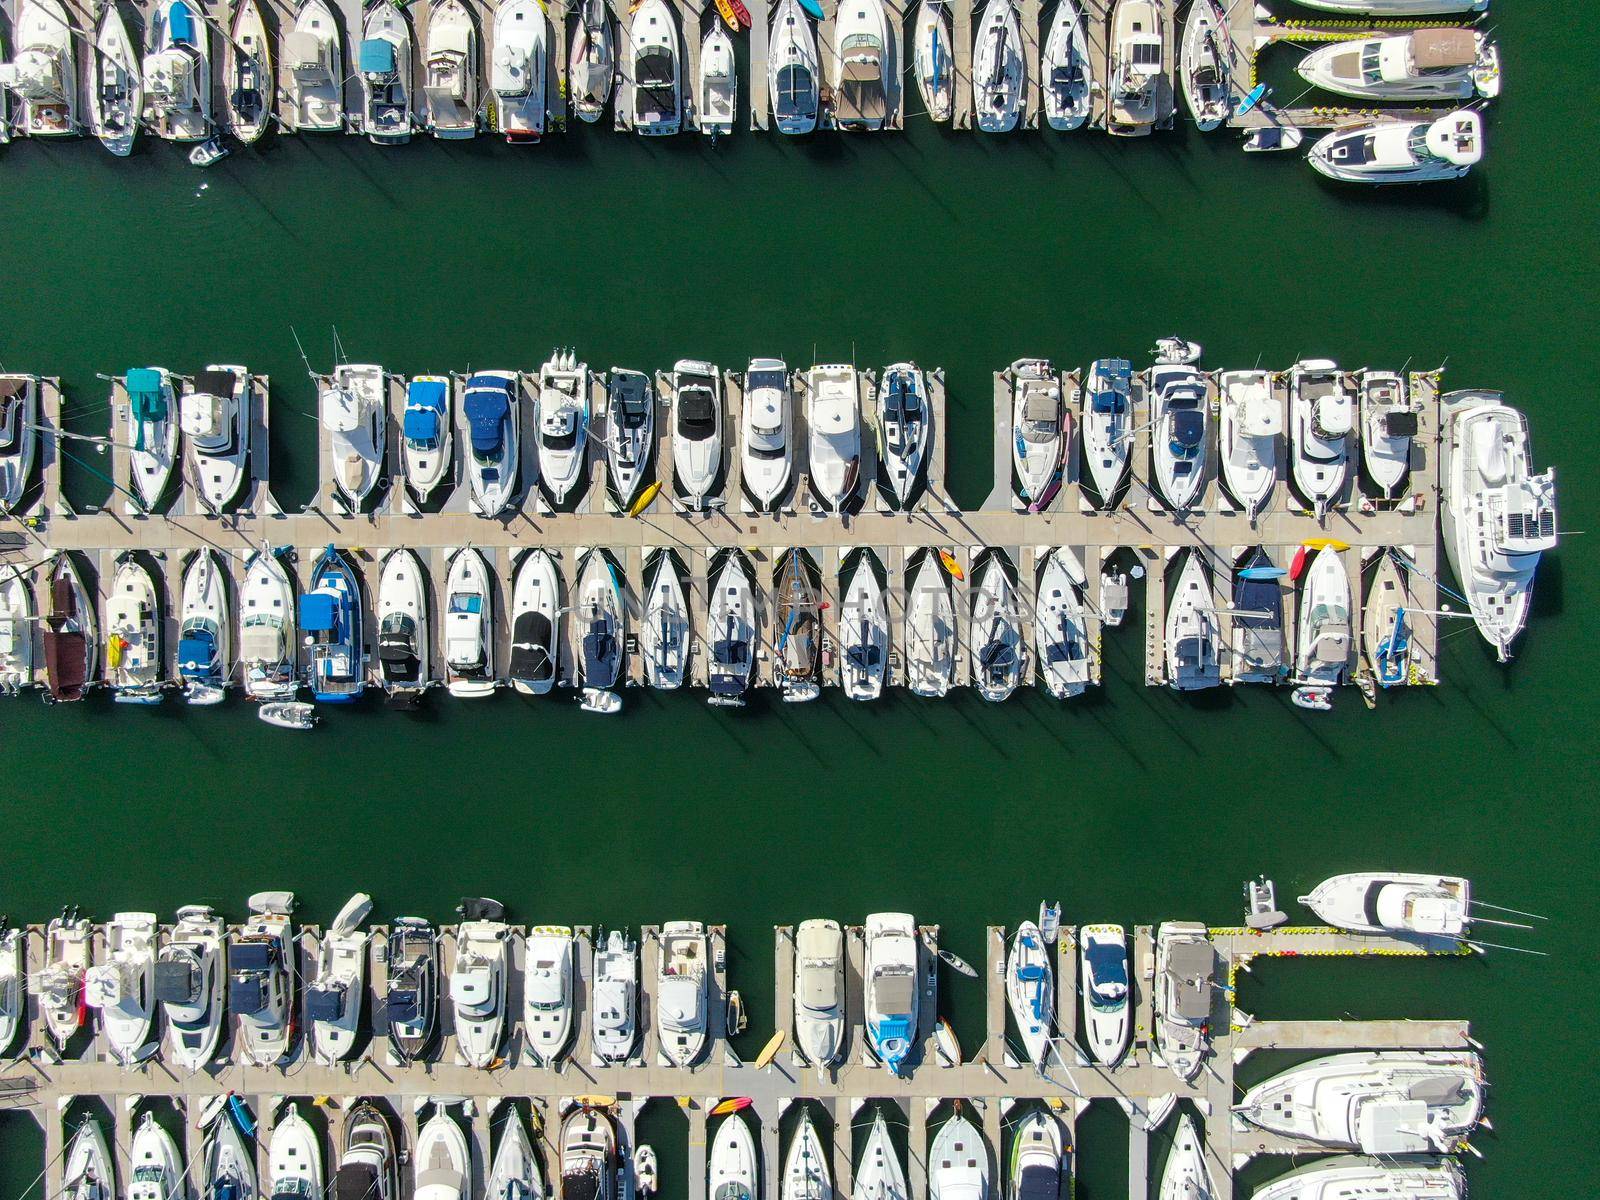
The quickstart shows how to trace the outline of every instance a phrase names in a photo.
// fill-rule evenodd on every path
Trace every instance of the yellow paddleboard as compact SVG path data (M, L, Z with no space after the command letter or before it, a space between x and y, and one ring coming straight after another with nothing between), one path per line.
M1330 548L1341 552L1350 548L1348 544L1333 538L1314 538L1306 540L1303 544L1312 549L1319 549Z
M595 1095L576 1096L576 1103L586 1108L609 1108L616 1104L615 1096Z
M938 550L939 557L944 566L957 581L965 581L965 572L956 558L950 553L944 550Z
M638 517L649 508L660 491L662 486L660 480L651 484L643 491L630 508L628 515L632 517Z
M785 1031L779 1030L767 1042L755 1060L754 1066L757 1070L762 1069L770 1065L782 1047L786 1039Z

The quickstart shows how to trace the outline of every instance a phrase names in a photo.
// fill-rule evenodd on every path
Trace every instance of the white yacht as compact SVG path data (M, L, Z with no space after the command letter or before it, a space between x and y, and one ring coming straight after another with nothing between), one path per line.
M642 372L613 366L609 374L605 406L606 452L611 486L620 507L625 510L633 504L641 489L652 462L655 443L655 392L650 378Z
M34 650L35 634L38 621L30 574L13 569L0 580L0 694L9 694L34 684Z
M38 445L40 378L32 375L10 374L0 376L0 512L12 512L21 502L30 484Z
M1209 1169L1206 1163L1204 1141L1192 1114L1183 1111L1179 1114L1176 1132L1164 1166L1158 1188L1158 1200L1212 1200L1214 1192Z
M62 1051L81 1027L86 1014L83 999L86 976L91 964L93 930L88 920L65 912L47 925L44 967L28 979L28 990L38 997L48 1031L58 1050Z
M800 135L812 133L817 125L819 105L819 69L816 39L808 16L798 0L779 0L773 14L769 33L768 82L773 114L779 133Z
M1467 1200L1466 1180L1454 1159L1438 1157L1389 1161L1355 1156L1322 1157L1255 1188L1250 1200L1348 1200L1370 1197L1386 1200Z
M105 961L88 969L85 978L85 1003L100 1012L100 1024L113 1059L126 1068L146 1058L157 1049L157 1040L151 1037L155 1011L155 986L157 923L154 913L117 913L105 928Z
M341 364L324 380L319 397L320 420L329 434L330 459L329 466L338 496L350 511L360 511L383 468L386 446L388 377L380 365Z
M453 465L452 382L447 377L433 375L417 375L408 382L401 432L401 459L406 484L419 502L424 502L449 474Z
M855 1166L852 1196L867 1200L909 1200L910 1194L905 1174L883 1113L880 1109L875 1116L860 1157Z
M167 0L155 7L146 36L147 51L143 60L144 123L157 137L178 142L196 142L213 136L210 29L204 11L196 12L186 0Z
M497 128L509 143L538 142L546 129L546 82L550 40L548 19L540 0L500 0L494 12L489 87L494 97Z
M224 1021L227 965L224 923L209 906L195 905L178 909L177 920L160 950L155 969L155 994L165 1014L167 1052L174 1063L191 1073L206 1067L217 1050Z
M517 496L521 455L520 439L521 381L518 373L505 371L483 371L474 374L466 381L462 402L462 441L469 452L466 457L466 473L471 490L473 507L483 517L498 517Z
M905 659L906 685L914 695L937 698L945 696L953 682L958 646L955 614L950 585L935 550L924 550L919 566L909 582L905 604Z
M568 92L577 115L588 124L597 121L610 101L616 78L616 57L615 34L606 0L581 0L574 25L568 62Z
M809 1111L805 1110L794 1133L784 1162L779 1200L830 1200L834 1195L827 1154Z
M531 695L549 694L556 681L560 651L559 626L561 611L561 579L550 552L536 547L520 560L513 579L510 629L512 641L509 664L509 674L512 685L518 692Z
M929 1200L990 1200L990 1178L988 1153L979 1130L963 1112L958 1112L944 1123L936 1134L928 1151L927 1170Z
M1064 1167L1068 1194L1072 1194L1074 1187L1059 1122L1051 1112L1036 1108L1019 1119L1014 1130L1009 1171L1009 1193L1013 1200L1052 1200L1062 1194Z
M289 892L263 892L249 897L250 916L229 943L228 1007L237 1019L236 1043L246 1061L264 1068L284 1061L290 1051L300 1015L295 1010L299 947L291 917L295 896Z
M588 436L590 375L587 364L578 362L573 351L557 351L540 368L538 459L541 482L555 504L560 505L575 491L582 491Z
M1027 1060L1042 1067L1048 1063L1054 1020L1054 974L1049 953L1038 925L1026 920L1017 929L1008 952L1005 970L1005 988L1009 1008L1020 1037Z
M1216 687L1220 683L1219 634L1210 571L1198 550L1185 552L1185 561L1168 604L1165 637L1168 685L1179 691Z
M179 617L179 637L177 664L185 701L195 705L214 705L222 702L233 675L232 648L233 625L228 606L227 573L214 550L206 549L193 556L184 572Z
M397 145L409 142L412 131L414 102L412 80L413 39L408 19L403 11L393 3L376 3L367 7L357 63L363 99L361 130L372 143L383 145Z
M479 106L478 50L476 29L471 15L462 0L436 0L430 5L422 57L423 88L427 128L434 137L446 140L469 139L476 135Z
M1222 372L1219 377L1219 454L1222 483L1252 518L1268 505L1278 477L1283 421L1282 407L1273 394L1273 377L1270 371L1252 369Z
M877 385L875 400L880 479L886 480L896 505L905 509L924 469L932 434L932 418L925 375L914 363L902 362L887 367Z
M680 132L683 116L682 62L676 16L666 0L643 0L630 12L628 67L625 72L632 101L629 121L635 132L645 136L672 135Z
M854 366L847 364L813 366L806 374L805 418L808 437L808 471L813 489L828 511L843 511L854 496L860 476L862 456L862 439L858 376ZM879 0L846 0L847 4L877 4Z
M1127 473L1133 442L1131 389L1131 363L1125 359L1099 359L1091 363L1082 420L1083 451L1091 482L1103 507L1111 504Z
M1151 133L1159 116L1162 94L1167 87L1165 58L1160 13L1153 0L1117 0L1112 15L1108 96L1107 132L1117 136L1145 136Z
M1310 908L1319 919L1332 926L1361 933L1403 935L1458 939L1464 936L1471 921L1471 892L1469 880L1459 877L1403 872L1367 872L1338 875L1319 883L1309 895L1299 897L1299 902Z
M224 42L224 89L228 111L229 132L243 144L252 145L260 139L273 118L273 100L278 89L271 50L272 42L258 0L243 0L233 6L233 18L228 36Z
M793 415L787 367L780 359L759 358L750 361L746 370L741 439L741 468L744 488L762 510L774 508L788 490L791 478L793 453Z
M951 120L956 75L950 10L945 0L920 0L916 11L913 35L913 67L928 117L937 124Z
M1184 512L1198 502L1205 487L1208 465L1210 412L1205 375L1188 362L1157 361L1149 373L1152 420L1151 442L1156 486L1161 498L1173 509Z
M268 546L248 557L245 566L245 579L239 594L240 622L240 661L246 695L253 699L268 700L292 699L298 690L296 624L293 587L283 566Z
M627 613L615 567L603 549L591 549L584 558L579 570L576 591L575 618L579 632L579 661L583 709L599 714L614 714L620 711L622 701L618 693L625 677Z
M1085 17L1077 0L1058 0L1042 51L1041 68L1046 122L1053 129L1063 131L1075 130L1083 126L1090 114L1093 84Z
M124 379L126 406L119 406L124 442L131 447L130 473L133 489L143 510L148 512L158 507L167 489L179 451L180 418L177 391L172 374L164 368L136 368L128 371Z
M494 622L494 598L491 569L476 548L469 546L461 549L451 558L446 583L446 606L443 635L447 686L451 694L463 698L482 698L492 695L497 685L493 640Z
M1331 359L1309 359L1296 362L1288 374L1292 474L1297 490L1313 505L1317 519L1321 521L1328 509L1340 501L1349 476L1355 425L1355 397L1348 378Z
M288 81L280 94L284 127L295 132L341 132L345 129L344 86L346 70L341 31L327 0L305 0L298 8L291 28L280 33L280 55Z
M1128 1049L1131 1026L1130 966L1127 936L1122 926L1111 924L1098 924L1081 927L1078 934L1083 1019L1088 1047L1093 1059L1109 1069L1121 1062Z
M1304 7L1352 16L1417 17L1462 13L1481 13L1488 9L1490 0L1299 0Z
M890 74L887 20L881 0L841 0L835 11L835 44L838 52L832 56L833 123L840 129L873 131L883 129L891 111L891 87L898 94L897 80Z
M713 364L697 360L678 360L672 371L672 447L674 474L678 491L692 508L701 509L707 507L710 495L722 475L723 443L723 406L720 374Z
M164 665L163 636L164 616L151 572L129 551L119 559L105 606L105 619L107 634L107 667L116 702L146 705L160 704L162 698Z
M31 137L65 137L80 134L78 74L74 27L61 0L19 0L10 29L17 51L5 68L4 86L16 95L21 106L11 125L17 133Z
M554 1066L571 1039L575 999L575 946L572 929L562 926L536 926L528 931L525 943L525 964L523 978L523 1022L527 1048L538 1066Z
M708 605L708 627L710 636L709 703L715 706L742 707L759 639L754 592L743 555L736 549L730 551L715 570Z
M433 1114L420 1128L410 1159L414 1178L412 1196L417 1200L471 1200L472 1162L465 1134L443 1104L436 1103Z
M302 1114L298 1103L291 1103L272 1127L268 1147L268 1169L267 1194L272 1197L312 1200L324 1195L325 1171L321 1139Z
M979 130L988 133L1007 133L1016 128L1023 107L1026 78L1021 27L1014 0L988 0L973 34L972 69L973 101Z
M1074 551L1058 546L1047 553L1038 567L1035 613L1035 639L1040 681L1052 697L1064 699L1082 694L1092 679L1092 650L1088 636L1088 612L1082 592L1086 579Z
M872 1053L894 1074L903 1076L910 1070L910 1058L918 1037L920 976L919 939L913 916L902 913L878 913L867 916L864 934L864 1019L867 1042Z
M1220 3L1209 0L1198 0L1189 7L1180 48L1179 71L1186 106L1199 131L1208 132L1217 128L1232 114L1230 66L1232 46L1227 26L1227 15Z
M1433 120L1376 119L1338 128L1314 142L1307 155L1308 162L1320 173L1335 180L1380 185L1430 182L1462 178L1483 156L1483 134L1481 116L1474 110L1460 110Z
M143 111L143 82L141 58L118 5L106 4L100 13L91 55L87 94L92 132L111 153L124 157L130 154L135 144Z
M198 374L185 390L180 404L180 425L187 442L187 459L192 481L198 486L202 502L213 514L227 511L237 499L247 473L251 441L254 383L246 367L212 364Z
M695 90L698 123L701 133L712 138L731 133L735 122L737 98L737 69L733 44L721 22L712 22L703 39L698 65L699 74Z
M1359 1051L1320 1058L1294 1067L1248 1090L1232 1112L1263 1130L1327 1147L1383 1156L1451 1152L1473 1132L1482 1117L1486 1083L1480 1058L1471 1051Z
M451 972L448 987L453 1012L458 1056L466 1066L487 1070L498 1056L505 1029L509 968L508 951L511 934L508 924L498 919L472 919L463 922L457 930L457 953Z
M1349 577L1339 550L1329 545L1317 551L1306 571L1299 600L1295 678L1298 684L1329 687L1345 682L1352 650L1350 617L1351 589Z
M117 1192L113 1161L108 1154L103 1132L98 1118L92 1114L85 1116L68 1146L63 1174L64 1186L60 1195L66 1200L116 1200Z
M1399 373L1364 369L1356 376L1361 429L1360 436L1367 475L1382 491L1384 497L1392 500L1408 477L1412 447L1418 430L1418 409L1411 399L1405 378Z
M380 680L391 703L404 706L413 704L431 684L429 628L426 577L420 562L411 550L401 546L384 558L377 595L376 616L378 624L378 664Z
M709 1195L727 1200L742 1200L755 1197L759 1193L760 1184L755 1145L747 1123L736 1111L724 1118L718 1126L710 1147L707 1162Z
M705 1051L708 1038L709 944L704 925L695 921L665 923L659 934L659 975L656 986L657 1034L661 1053L669 1064L684 1067L692 1066Z
M132 1138L129 1155L131 1174L126 1191L128 1200L167 1200L184 1194L184 1174L176 1145L170 1134L155 1120L154 1113L146 1109Z
M1194 1079L1209 1045L1209 1027L1212 1014L1216 957L1204 924L1168 921L1158 927L1156 939L1155 1024L1155 1045L1158 1058L1182 1081Z
M1328 92L1361 100L1402 100L1410 102L1461 101L1498 96L1500 88L1500 62L1498 49L1487 33L1464 28L1421 28L1408 33L1387 34L1337 42L1314 49L1303 58L1296 69L1305 81Z
M307 984L306 1008L309 1023L308 1040L315 1061L328 1067L350 1056L361 1021L367 987L368 933L360 928L372 910L371 898L359 892L345 904L323 935L318 949L315 975Z
M845 953L844 934L838 922L825 919L809 919L800 924L795 936L794 968L795 1036L797 1046L815 1068L822 1069L833 1063L843 1051L845 1027Z
M841 646L840 673L846 695L853 700L876 700L881 694L886 677L890 633L885 596L879 581L875 554L863 547L846 577L842 567L839 635Z
M591 999L592 1019L592 1044L596 1056L603 1063L625 1063L634 1056L638 1035L639 995L639 959L637 946L621 930L612 930L594 955L594 985Z
M1070 438L1069 418L1066 413L1059 376L1047 360L1017 360L1010 367L1012 399L1012 459L1015 476L1015 496L1032 514L1042 511L1059 488L1067 443Z
M1527 423L1523 413L1506 405L1498 392L1457 391L1444 395L1440 450L1441 522L1447 556L1481 634L1494 648L1502 663L1511 657L1511 646L1527 622L1536 570L1542 554L1557 545L1557 518L1554 470L1532 474Z
M994 702L1007 700L1022 680L1026 657L1016 591L1004 553L995 549L976 571L971 602L972 606L970 642L974 685L983 699Z
M25 931L15 928L0 928L0 1055L6 1054L11 1048L23 1023L27 1008L27 991L24 964L24 947Z
M649 570L644 601L644 612L639 632L640 651L643 656L646 678L649 686L668 691L682 686L688 673L692 634L689 606L678 568L670 551L662 550L657 555L653 568Z
M484 1191L485 1200L545 1200L545 1189L542 1171L519 1112L512 1106L501 1128L499 1144L494 1153Z

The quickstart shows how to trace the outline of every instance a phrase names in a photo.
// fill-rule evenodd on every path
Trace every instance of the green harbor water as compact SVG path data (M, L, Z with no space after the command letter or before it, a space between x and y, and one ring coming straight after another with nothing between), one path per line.
M1536 933L1501 932L1550 958L1504 953L1460 961L1274 961L1244 983L1239 1003L1261 1017L1468 1017L1486 1050L1495 1131L1477 1136L1473 1194L1504 1199L1586 1194L1595 1104L1596 954L1585 924L1596 903L1593 635L1599 580L1591 535L1573 535L1542 566L1534 618L1514 664L1498 668L1474 631L1458 628L1441 646L1442 686L1318 716L1265 689L1185 700L1142 685L1140 613L1105 639L1105 688L1063 707L1030 693L996 708L969 696L922 703L899 692L868 708L829 693L810 707L712 711L697 698L630 691L622 718L599 722L566 700L429 701L424 712L335 711L311 738L270 731L240 702L210 712L0 701L6 843L0 909L37 922L72 901L94 916L208 901L236 917L251 890L294 888L306 919L325 921L354 889L373 892L381 919L411 911L446 920L462 894L498 896L523 920L626 924L692 917L729 924L732 976L751 1009L750 1047L771 1027L772 924L901 908L942 925L948 945L976 960L986 923L1018 924L1048 895L1072 921L1239 920L1241 880L1266 871L1286 903L1328 873L1385 866L1467 873L1483 899L1553 915ZM663 368L679 357L943 365L949 382L948 477L957 499L976 505L990 486L990 372L1025 354L1085 365L1099 355L1139 355L1171 331L1203 341L1208 366L1274 365L1323 354L1350 366L1448 363L1447 387L1499 387L1530 415L1535 461L1558 466L1563 528L1595 529L1596 83L1582 44L1589 5L1498 3L1507 93L1488 117L1486 164L1458 186L1368 194L1323 183L1296 155L1241 155L1234 139L1180 128L1142 143L1040 133L1000 140L936 131L914 116L904 136L642 140L584 128L519 151L491 141L384 151L353 140L278 140L200 174L164 145L118 163L90 142L0 149L0 220L9 253L0 301L0 363L63 378L73 430L106 430L103 372L236 361L272 375L274 489L290 505L315 491L313 400L291 329L319 368L332 363L334 327L349 356L408 373L540 363L555 345L573 345L592 364ZM1096 1108L1081 1124L1081 1194L1096 1200L1125 1195L1125 1121ZM30 1121L0 1115L0 1197L19 1197L39 1167ZM969 1045L983 1022L980 985L951 977L942 1000ZM683 1123L655 1117L669 1196L681 1196ZM1262 66L1283 101L1293 97L1292 50L1274 49ZM95 474L74 468L68 486L79 505L105 498Z

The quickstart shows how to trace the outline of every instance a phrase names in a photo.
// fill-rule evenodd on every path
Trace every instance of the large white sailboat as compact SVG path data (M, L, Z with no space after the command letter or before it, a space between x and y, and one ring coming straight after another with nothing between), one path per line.
M972 68L973 101L979 129L986 133L1008 133L1016 128L1023 108L1026 79L1021 26L1014 0L987 0L973 35Z
M728 552L715 570L708 605L708 625L710 637L709 703L714 706L739 707L745 703L744 694L749 684L759 636L755 595L747 565L741 552L736 549Z
M842 567L839 635L841 646L840 678L846 694L852 700L873 700L880 697L887 673L890 632L885 595L879 580L876 557L870 549L862 548L846 575Z
M858 1196L865 1200L909 1200L909 1190L904 1170L881 1108L875 1115L860 1157L855 1165L853 1196Z
M128 371L123 381L127 404L119 409L124 441L131 446L130 472L133 489L144 511L156 511L165 495L179 451L180 418L177 391L172 374L164 368L136 368Z
M923 472L932 435L932 420L925 373L913 363L903 362L887 366L876 387L876 408L880 479L886 481L898 507L905 509Z
M1209 570L1197 548L1184 552L1185 560L1168 605L1165 635L1166 673L1168 685L1179 691L1195 690L1219 686L1220 680L1219 632Z
M136 141L143 112L143 79L141 58L118 5L110 2L102 9L96 29L87 89L91 131L110 152L120 157L130 155Z
M223 700L233 674L233 625L228 604L227 573L216 551L207 548L195 555L184 571L179 619L179 637L177 664L185 701L195 705L216 705Z
M578 6L578 18L574 25L568 62L569 90L574 109L581 120L590 123L597 121L610 101L617 74L615 35L611 17L605 0L583 0Z
M1350 1155L1316 1159L1254 1189L1252 1200L1347 1200L1369 1197L1391 1200L1466 1200L1466 1182L1460 1166L1451 1158L1435 1157L1386 1160Z
M913 66L928 118L938 124L951 120L956 75L950 10L945 0L920 0L915 17L913 36Z
M768 83L773 115L779 132L794 135L809 134L815 130L818 119L820 78L816 39L808 16L798 0L779 0L773 12L769 36Z
M795 1131L784 1161L779 1200L830 1200L835 1194L828 1162L828 1157L809 1110L802 1113L799 1126Z
M993 550L977 569L972 590L972 619L970 639L974 685L983 699L996 703L1008 699L1022 680L1026 663L1026 651L1022 637L1021 615L1009 564L1002 551Z
M1205 1157L1204 1141L1192 1114L1183 1111L1179 1116L1177 1130L1163 1170L1158 1189L1158 1200L1212 1200L1214 1191Z
M1058 700L1083 694L1092 678L1093 660L1088 634L1088 612L1082 591L1086 578L1074 552L1067 547L1056 547L1047 552L1038 568L1035 604L1035 639L1040 681L1050 695Z
M241 143L249 145L259 140L272 120L277 84L272 53L272 41L258 0L242 0L233 6L233 20L223 47L223 78L229 130Z
M688 602L677 565L671 552L662 549L649 573L639 638L647 681L651 687L668 690L683 686L688 671L692 629Z
M920 562L908 585L905 612L905 659L906 685L915 695L936 698L945 696L952 684L958 647L954 607L949 583L936 552L931 549L924 551Z
M1077 0L1058 0L1042 52L1041 67L1046 121L1053 130L1068 131L1080 128L1087 120L1091 109L1093 85L1086 20Z
M1038 925L1026 920L1017 929L1007 955L1005 974L1005 985L1008 1004L1028 1061L1040 1066L1047 1065L1054 1022L1054 974L1049 954Z

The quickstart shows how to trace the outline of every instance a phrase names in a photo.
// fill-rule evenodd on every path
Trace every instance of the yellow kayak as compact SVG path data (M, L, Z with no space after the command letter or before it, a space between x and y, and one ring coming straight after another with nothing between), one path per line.
M958 581L965 581L965 572L956 558L950 552L940 549L938 553L940 559L947 571Z
M1350 548L1348 544L1333 538L1315 538L1306 540L1303 544L1310 549L1333 549L1341 552Z
M661 490L662 485L660 480L652 483L643 491L630 508L628 513L629 517L638 517L648 509Z
M771 1064L786 1040L786 1033L780 1029L772 1035L757 1057L754 1063L755 1069L762 1069Z
M599 1095L583 1095L575 1098L576 1103L583 1107L599 1109L610 1108L617 1103L615 1096Z

